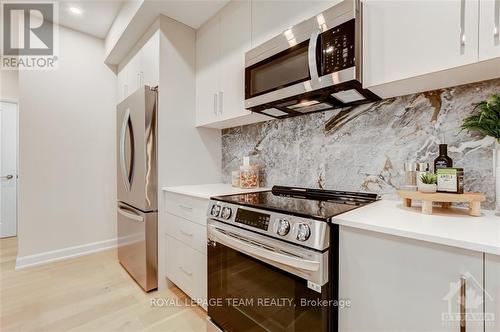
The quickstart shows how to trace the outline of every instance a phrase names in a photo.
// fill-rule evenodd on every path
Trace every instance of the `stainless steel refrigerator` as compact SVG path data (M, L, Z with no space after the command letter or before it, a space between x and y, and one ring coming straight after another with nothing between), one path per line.
M146 292L157 288L157 125L157 89L144 86L128 97L117 106L117 186L118 258L121 264L135 280Z

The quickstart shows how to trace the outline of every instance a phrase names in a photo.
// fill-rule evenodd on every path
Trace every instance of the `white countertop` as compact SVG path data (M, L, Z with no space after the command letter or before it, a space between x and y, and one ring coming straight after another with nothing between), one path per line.
M231 184L215 183L217 184L190 185L178 186L164 187L160 188L164 191L181 194L200 198L209 199L210 197L217 196L236 194L257 192L268 191L272 189L263 187L259 188L247 189L234 188Z
M468 210L455 208L448 210L434 208L434 215L425 215L420 212L420 207L405 208L401 201L382 200L366 206L340 215L334 218L333 222L337 224L372 231L446 245L493 254L500 255L500 217L494 215L493 211L483 211L483 217L473 217L466 214Z

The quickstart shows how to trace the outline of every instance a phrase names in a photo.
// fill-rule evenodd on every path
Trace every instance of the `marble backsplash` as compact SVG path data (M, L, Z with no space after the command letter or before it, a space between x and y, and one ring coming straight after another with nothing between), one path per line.
M432 163L438 152L438 144L444 141L448 145L448 154L453 159L455 167L463 167L465 174L465 191L480 191L487 195L487 202L483 207L493 209L495 200L493 170L493 140L460 130L462 119L472 113L476 104L494 93L500 93L500 79L382 100L374 104L362 105L346 111L330 111L281 120L273 120L261 123L227 129L222 131L222 158L223 182L231 183L231 171L239 169L243 156L249 155L252 163L261 166L261 186L284 185L343 190L376 192L387 198L396 198L395 191L404 185L403 164L408 161L419 161Z

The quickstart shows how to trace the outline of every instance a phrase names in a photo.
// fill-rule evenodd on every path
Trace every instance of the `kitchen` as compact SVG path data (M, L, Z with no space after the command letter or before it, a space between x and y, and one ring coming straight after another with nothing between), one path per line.
M6 171L2 147L2 176L16 175L2 180L2 281L0 299L1 330L98 331L125 330L208 331L498 331L500 327L500 265L499 168L500 46L498 33L500 4L498 0L416 1L318 1L55 1L53 17L55 68L2 68L2 141L17 141L17 165ZM4 121L15 121L16 108L18 133L10 136Z

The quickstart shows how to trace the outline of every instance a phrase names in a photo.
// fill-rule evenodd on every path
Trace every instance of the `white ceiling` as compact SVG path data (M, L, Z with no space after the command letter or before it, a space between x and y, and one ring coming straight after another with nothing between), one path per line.
M105 40L110 46L107 51L105 62L111 65L118 65L127 55L148 28L158 19L159 15L164 15L189 26L192 28L197 29L211 17L215 15L219 10L227 4L230 0L145 0L135 14L135 16L124 26L119 30L123 31L119 37L112 34ZM122 22L120 13L118 22ZM114 32L115 27L111 28Z
M216 14L219 10L227 4L231 0L145 0L149 3L152 3L159 13L176 20L193 28L197 29L211 17Z
M124 0L56 0L59 7L59 13L58 22L62 25L94 36L100 38L105 38L110 28L122 5ZM230 0L145 0L148 7L153 8L156 15L162 14L172 18L193 28L197 29L224 6ZM78 15L70 11L70 7L75 7L81 10L82 13Z
M112 24L122 5L123 1L121 0L78 0L74 1L68 0L57 0L59 8L59 24L94 36L100 38L105 38ZM80 9L82 13L78 15L72 13L68 8L75 7Z

